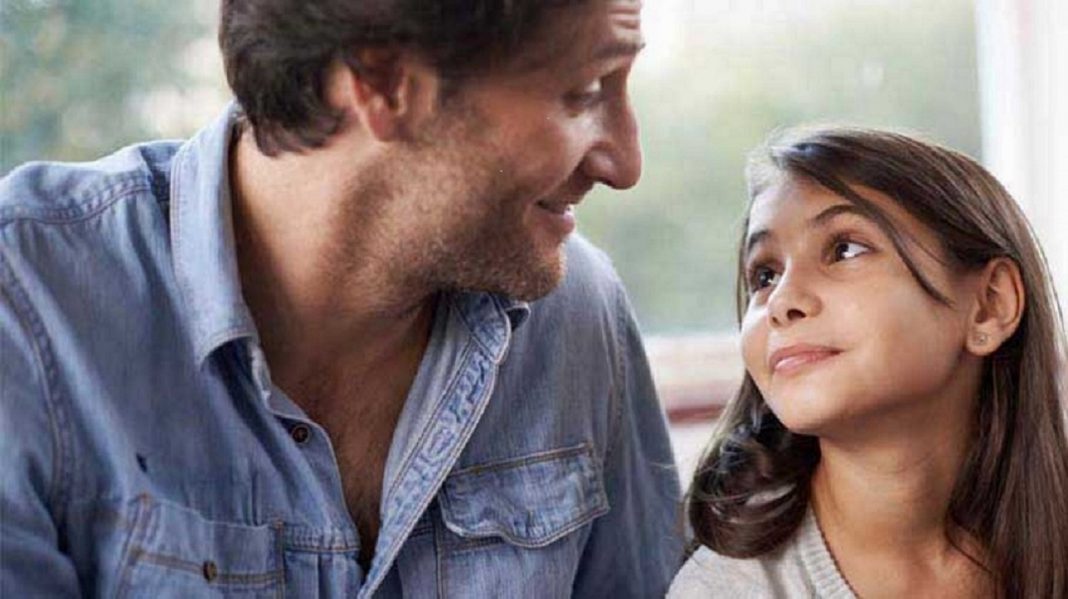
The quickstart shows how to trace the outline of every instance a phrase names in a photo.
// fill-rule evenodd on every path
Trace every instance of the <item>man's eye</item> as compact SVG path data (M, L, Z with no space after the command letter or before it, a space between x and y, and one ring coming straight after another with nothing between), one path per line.
M603 86L602 79L596 79L585 87L569 92L565 98L568 104L573 107L583 108L591 106L597 103L603 96Z
M871 249L860 243L842 240L834 243L833 250L833 254L836 261L854 258L863 254L869 253Z

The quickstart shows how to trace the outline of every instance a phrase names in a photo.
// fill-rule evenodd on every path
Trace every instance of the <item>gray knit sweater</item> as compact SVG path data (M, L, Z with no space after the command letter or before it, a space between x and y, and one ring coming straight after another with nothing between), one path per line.
M806 515L794 536L772 553L753 559L735 559L716 554L705 546L697 550L678 573L668 593L668 599L689 599L723 597L731 599L806 598L835 599L857 599L837 568L823 538L811 509Z

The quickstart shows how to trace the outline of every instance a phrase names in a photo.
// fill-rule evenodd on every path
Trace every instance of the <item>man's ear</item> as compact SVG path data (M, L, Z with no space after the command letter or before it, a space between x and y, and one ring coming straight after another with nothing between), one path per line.
M407 137L415 119L419 118L421 110L430 105L426 96L436 92L436 78L432 70L416 58L412 53L390 48L363 48L342 60L336 61L329 72L327 86L328 100L331 105L342 109L348 118L354 118L377 141L390 141Z
M1008 258L1000 257L992 260L984 267L979 276L969 322L969 333L965 344L968 351L977 356L987 356L994 352L1018 329L1026 303L1025 292L1019 268L1016 262Z

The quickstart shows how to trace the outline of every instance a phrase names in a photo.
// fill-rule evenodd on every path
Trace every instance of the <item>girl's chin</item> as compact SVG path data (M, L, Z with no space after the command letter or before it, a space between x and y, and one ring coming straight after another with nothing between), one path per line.
M812 436L820 436L833 435L835 431L840 431L851 426L849 413L842 406L830 405L824 397L822 401L815 401L811 402L795 401L790 406L778 406L774 401L769 404L783 426L794 433Z

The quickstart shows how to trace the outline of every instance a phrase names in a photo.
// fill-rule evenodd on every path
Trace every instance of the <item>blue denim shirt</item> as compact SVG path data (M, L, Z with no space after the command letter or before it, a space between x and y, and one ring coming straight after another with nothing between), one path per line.
M187 142L159 142L129 147L94 163L25 165L0 182L0 588L2 597L116 596L459 597L661 597L680 562L677 474L640 339L622 287L605 256L579 237L567 243L568 274L559 290L530 305L483 293L448 293L440 300L429 345L395 431L386 466L381 507L382 525L371 567L365 572L357 560L361 540L346 508L338 468L327 434L272 382L253 320L241 294L234 249L226 165L234 109Z

